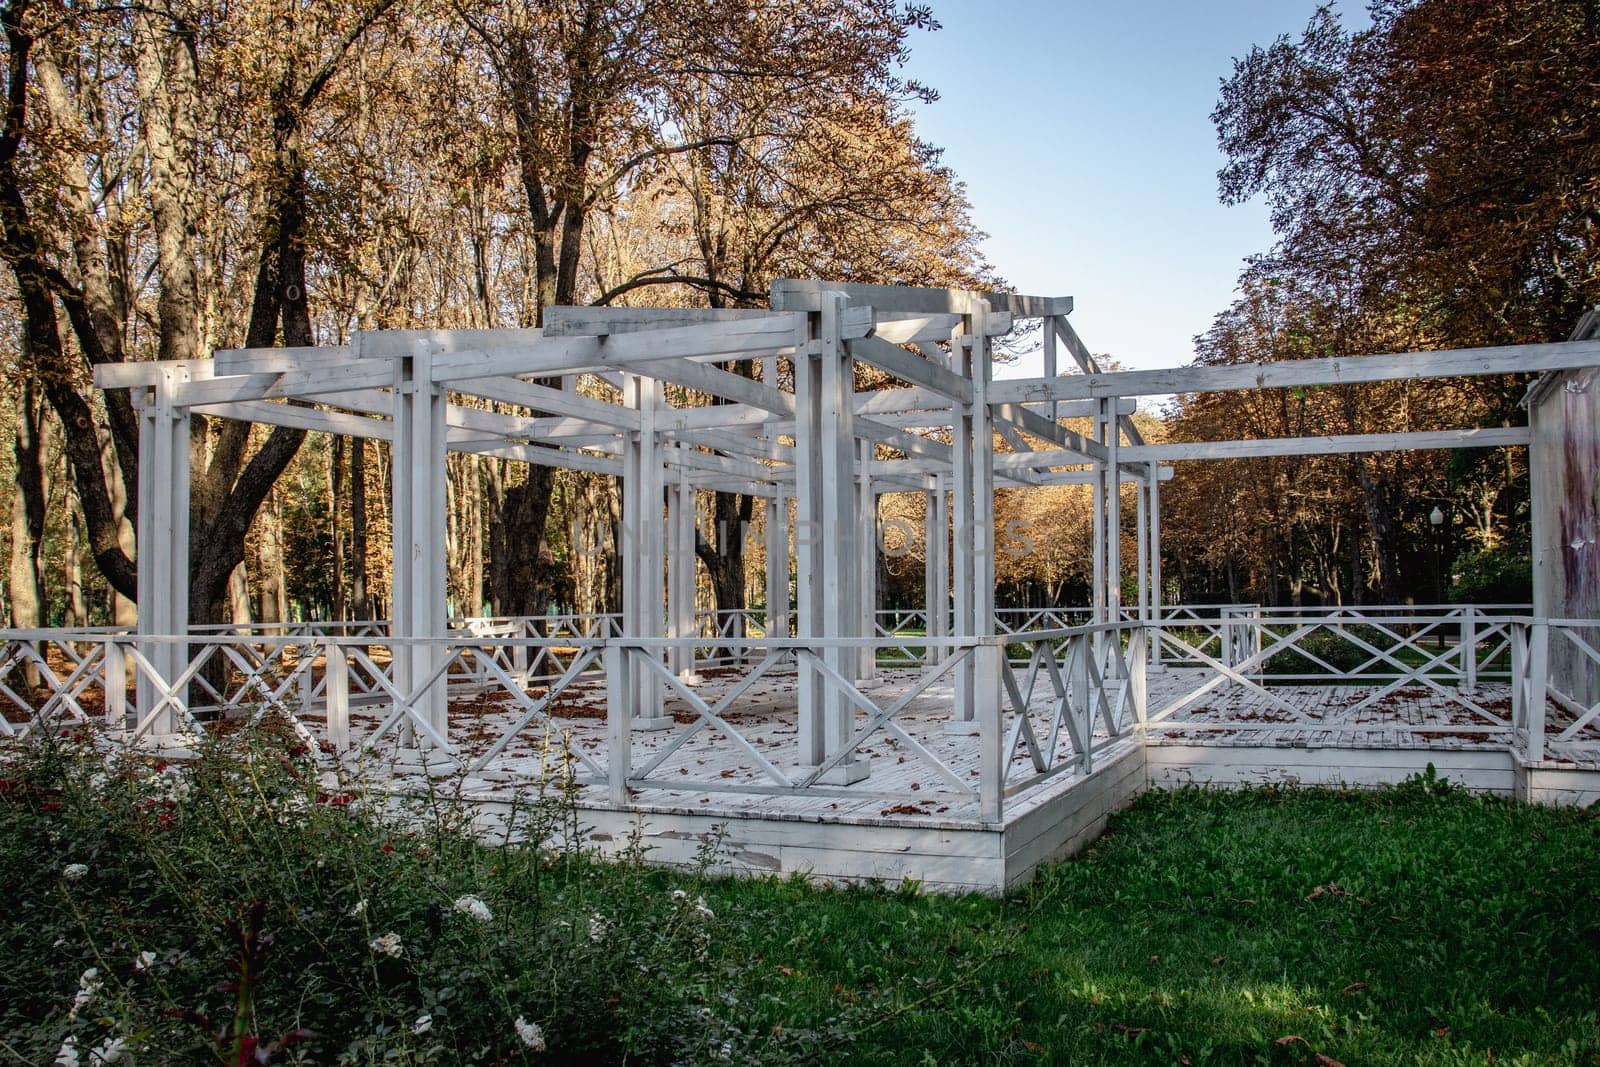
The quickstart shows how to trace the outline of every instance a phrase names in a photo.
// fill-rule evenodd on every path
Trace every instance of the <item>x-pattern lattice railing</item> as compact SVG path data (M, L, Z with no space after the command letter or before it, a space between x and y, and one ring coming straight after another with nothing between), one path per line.
M1329 685L1359 685L1372 690L1346 711L1350 715L1382 705L1394 693L1417 687L1438 697L1444 706L1455 706L1472 713L1480 722L1451 724L1457 732L1495 733L1512 725L1477 699L1468 687L1446 685L1472 675L1466 664L1475 660L1478 641L1509 640L1509 620L1485 620L1478 626L1472 646L1458 643L1430 651L1422 643L1456 621L1450 617L1339 611L1306 616L1275 612L1269 623L1257 615L1230 618L1220 623L1225 629L1246 630L1246 638L1230 637L1221 643L1233 654L1219 659L1163 627L1158 640L1181 661L1197 663L1210 670L1207 677L1151 714L1150 723L1162 723L1211 692L1233 686L1247 690L1274 708L1297 718L1302 709L1279 694L1285 684L1313 681ZM1272 729L1272 723L1229 720L1229 729ZM1340 666L1329 660L1340 652L1353 652L1361 658L1357 664ZM1392 725L1400 731L1437 731L1439 723ZM1291 652L1294 667L1274 667L1274 661ZM1333 645L1316 645L1309 639L1325 634Z
M96 642L86 642L81 651L76 642L34 638L7 641L0 653L0 695L24 717L21 723L13 724L8 715L0 714L0 736L21 736L35 727L53 725L63 720L85 722L93 718L81 704L87 691L102 682L104 645ZM50 662L49 649L54 649L65 663L66 673L64 678ZM31 700L23 693L37 691L41 696Z
M730 792L794 796L834 794L905 800L905 794L874 788L870 780L855 786L835 785L826 780L830 773L862 753L864 745L878 737L893 738L897 750L913 756L942 782L946 791L964 797L976 797L979 789L908 730L896 718L967 659L971 648L955 649L951 656L904 683L893 700L881 703L866 694L830 662L827 650L789 642L781 644L746 642L760 658L752 670L711 703L664 666L658 645L622 645L621 653L632 667L659 679L691 708L695 718L626 772L626 788L697 792ZM851 712L852 724L847 739L813 767L780 766L764 754L728 715L737 708L752 688L782 664L813 673L819 684L831 688ZM662 772L687 746L708 730L717 733L748 762L740 767L720 767L715 778L696 777L683 765L677 775Z
M1002 776L1005 795L1013 795L1063 773L1092 773L1096 754L1128 733L1143 719L1147 644L1139 627L1125 625L1086 627L1031 636L1024 662L1008 656L1001 668L1008 717L1002 752ZM1032 771L1027 777L1014 778L1020 771Z

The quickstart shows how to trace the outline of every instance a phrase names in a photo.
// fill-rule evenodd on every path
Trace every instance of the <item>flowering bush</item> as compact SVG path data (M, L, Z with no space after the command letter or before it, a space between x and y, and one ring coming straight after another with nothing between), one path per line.
M0 954L0 1026L10 1051L32 1063L491 1063L618 1060L673 1062L786 1059L803 1052L797 1035L776 1035L752 1022L738 965L716 960L716 918L700 896L702 876L675 876L643 866L638 853L620 863L598 863L569 848L575 809L558 788L530 797L514 812L507 840L544 843L485 845L463 832L464 812L439 794L407 807L366 802L356 783L339 782L274 737L247 731L206 743L198 758L184 765L104 756L81 739L46 738L0 751L0 899L7 901Z

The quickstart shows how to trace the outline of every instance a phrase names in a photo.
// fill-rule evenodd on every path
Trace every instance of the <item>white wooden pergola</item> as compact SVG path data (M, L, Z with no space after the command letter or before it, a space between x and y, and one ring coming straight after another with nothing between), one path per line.
M1104 374L1068 320L1072 298L787 280L774 283L769 310L550 308L543 329L378 331L357 334L349 346L218 351L214 359L96 367L97 386L133 389L140 414L139 633L178 636L188 633L189 418L196 413L389 441L393 456L393 644L395 685L422 694L414 713L421 738L444 736L449 711L438 646L421 639L447 636L445 529L446 455L450 450L617 476L622 488L623 639L693 638L696 492L731 491L765 498L768 635L813 640L824 650L821 662L798 672L800 763L828 769L828 781L849 784L869 772L850 750L852 685L874 671L874 623L878 495L897 491L925 494L928 637L979 638L994 636L994 493L997 488L1088 483L1093 489L1093 620L1121 619L1121 484L1138 486L1137 617L1160 617L1160 485L1174 461L1400 449L1526 446L1524 428L1170 444L1147 444L1130 418L1138 396L1559 370L1600 364L1597 341ZM622 657L608 699L627 703L632 730L666 729L661 676ZM1041 320L1044 367L1040 377L995 381L995 343L1025 319ZM972 663L956 666L952 721L970 722L975 708ZM151 646L162 678L182 677L187 650L171 641ZM857 392L857 363L877 368L896 384ZM691 646L661 646L671 673L691 673ZM609 401L578 391L585 375L608 383ZM759 366L757 378L723 369L732 360ZM791 611L788 577L791 544L797 585ZM1092 419L1088 436L1062 420Z

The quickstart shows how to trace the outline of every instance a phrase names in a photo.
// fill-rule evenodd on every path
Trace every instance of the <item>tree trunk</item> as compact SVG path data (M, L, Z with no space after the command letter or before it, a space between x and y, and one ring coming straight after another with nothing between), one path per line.
M524 482L504 490L500 519L492 532L490 569L496 614L517 616L544 615L548 607L551 591L548 579L551 569L541 558L549 554L542 536L548 516L553 479L551 467L532 465Z
M46 624L49 615L43 553L49 491L48 457L49 421L32 382L25 379L18 388L15 403L15 438L13 447L17 488L12 507L12 538L10 563L11 625L19 629L36 629ZM37 671L29 671L29 685L37 685Z
M64 552L66 615L65 624L70 628L81 628L90 625L89 610L84 590L83 577L83 561L81 520L69 485L66 521L66 540Z
M351 566L352 570L351 607L355 619L366 620L372 618L367 581L368 545L366 497L366 439L359 437L351 438L350 481L351 532Z
M333 435L330 440L329 485L330 516L333 558L332 603L332 618L337 621L345 620L347 611L345 592L345 542L343 516L345 501L345 452L348 439L340 435Z

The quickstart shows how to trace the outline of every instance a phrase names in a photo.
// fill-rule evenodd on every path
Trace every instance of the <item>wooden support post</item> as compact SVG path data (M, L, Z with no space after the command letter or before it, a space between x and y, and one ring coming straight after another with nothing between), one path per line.
M446 536L446 395L432 380L432 354L423 350L401 360L400 380L393 395L392 490L392 604L393 668L397 691L415 696L413 707L443 738L448 736L448 680L441 674L421 693L415 691L432 676L446 651L440 646L407 638L440 638L448 635ZM408 726L401 731L403 744L413 739L413 732Z
M325 664L324 703L325 707L327 739L339 753L350 749L348 665L343 647L333 641L322 641L321 646Z
M1043 378L1055 378L1058 373L1057 328L1054 316L1044 319L1043 326ZM1052 400L1048 406L1047 417L1053 422L1058 418L1058 402Z
M790 564L789 553L788 505L785 499L779 496L765 499L765 539L766 573L765 578L766 600L764 632L768 638L789 637L788 610Z
M631 670L628 650L618 641L612 640L605 645L602 655L606 681L607 717L607 781L609 802L617 806L625 806L628 801L627 781L631 768L631 732L635 722L629 699L631 695L629 677Z
M1461 631L1459 641L1461 661L1462 684L1468 692L1475 691L1477 684L1477 607L1468 603L1461 608L1462 614Z
M1101 399L1101 419L1105 427L1107 455L1104 478L1106 490L1105 546L1106 550L1106 622L1116 625L1122 621L1121 556L1121 485L1119 451L1121 433L1115 397ZM1098 661L1109 678L1116 677L1118 658L1102 656Z
M1128 641L1129 687L1129 701L1134 728L1142 732L1147 722L1148 696L1147 683L1147 645L1145 631L1142 629L1131 634Z
M1115 485L1115 474L1103 459L1097 459L1092 464L1091 550L1092 558L1091 601L1091 623L1101 626L1111 620L1109 615L1107 557L1108 536L1106 519L1108 510L1107 500L1110 489ZM1104 403L1100 404L1093 421L1093 439L1104 448L1108 430ZM1097 633L1091 639L1089 656L1098 664L1105 664L1103 634Z
M696 636L695 621L696 561L695 547L696 493L684 468L679 468L674 481L667 488L667 555L668 636L687 642L671 648L668 667L679 677L693 685L699 680L694 671L692 639Z
M928 638L937 638L947 636L949 621L949 503L944 476L934 477L934 487L925 494L925 627ZM924 659L930 664L944 661L946 649L929 646Z
M664 634L662 556L665 539L663 520L663 469L657 425L661 385L655 378L629 374L624 376L624 398L640 414L640 431L629 435L624 450L623 536L622 555L624 598L623 636L630 638L659 638ZM639 663L629 662L624 669L636 730L660 730L672 727L672 717L662 714L663 698L660 676ZM660 654L634 649L628 658Z
M186 364L162 364L139 414L139 499L137 541L138 633L142 636L160 635L187 636L189 626L189 556L190 420L187 408L178 406L176 394L191 375ZM186 670L190 649L181 641L143 642L141 652L168 688ZM148 729L153 736L176 733L187 706L187 687L177 687L170 702ZM166 696L161 684L140 671L136 688L137 715L142 718Z
M1136 486L1135 502L1136 550L1136 595L1135 616L1142 626L1148 624L1149 593L1148 589L1149 571L1148 515L1146 486L1142 480Z
M1535 620L1530 626L1526 662L1528 689L1526 708L1528 763L1543 762L1545 750L1545 728L1548 676L1549 623Z
M996 640L977 645L970 654L974 667L974 692L977 724L979 731L979 795L980 820L989 823L1000 823L1003 818L1003 782L1005 722L1002 695L1003 646Z
M1152 668L1159 670L1161 665L1162 588L1160 491L1161 473L1159 465L1152 462L1149 466L1147 485L1149 497L1148 511L1149 561L1149 618L1150 624L1149 643Z
M843 339L843 323L847 300L840 294L825 295L820 313L818 407L822 550L821 557L821 610L824 640L822 655L826 665L844 679L853 681L858 673L859 653L835 642L858 636L861 596L859 526L854 472L856 445L854 430L854 361ZM826 756L831 757L846 746L853 731L854 702L836 683L824 682L822 705ZM848 784L867 777L869 762L854 751L827 771L822 780L835 784Z
M102 662L105 722L109 728L124 729L128 724L127 685L127 661L125 651L120 638L110 637L105 640Z
M952 584L953 614L950 633L956 637L975 637L974 606L976 522L973 510L974 405L956 403L952 405L951 482L951 518L953 530L953 557ZM972 660L969 656L955 667L952 728L963 733L974 716ZM952 360L956 374L969 376L973 365L970 333L960 328L952 336Z
M1510 650L1512 701L1512 722L1514 729L1527 729L1527 657L1528 635L1526 623L1512 622L1507 627Z
M992 378L992 362L988 303L982 301L974 311L969 370L973 391L971 446L971 475L973 546L972 634L981 637L994 636L995 551L994 537L994 432L987 394Z
M862 638L877 638L877 582L880 545L877 523L877 497L872 483L871 470L875 448L871 441L862 440L857 442L856 482L857 486L858 550L856 557L860 566L858 582L859 596L857 631ZM877 649L863 647L858 658L858 677L863 680L876 678L877 670Z
M821 373L818 356L821 325L821 313L809 314L806 335L798 338L794 363L796 420L795 425L795 469L796 487L794 532L796 567L796 637L813 639L823 637L823 594L820 571L823 548L820 418ZM821 676L803 656L797 662L799 764L816 767L826 759Z

